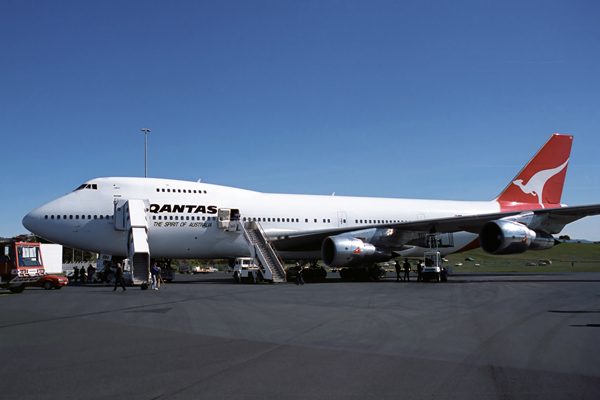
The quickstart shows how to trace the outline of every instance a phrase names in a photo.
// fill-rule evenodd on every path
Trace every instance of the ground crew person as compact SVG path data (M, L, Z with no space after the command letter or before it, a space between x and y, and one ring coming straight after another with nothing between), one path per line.
M113 291L116 291L118 285L120 284L124 291L126 290L123 275L123 271L120 263L117 263L117 266L115 276L115 283Z
M395 269L397 276L397 282L401 280L402 280L401 275L401 267L397 260L395 263Z
M405 261L403 265L404 273L404 279L405 281L409 281L409 274L411 269L410 267L410 263L409 263L407 258L405 258Z

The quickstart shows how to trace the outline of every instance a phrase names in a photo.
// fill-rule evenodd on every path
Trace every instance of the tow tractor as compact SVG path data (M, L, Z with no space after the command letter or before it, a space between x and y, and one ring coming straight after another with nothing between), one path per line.
M0 288L4 288L9 290L13 293L21 293L27 287L42 287L48 290L53 288L60 289L68 283L67 278L46 274L42 259L42 256L39 243L9 242L0 244L3 249L0 255Z

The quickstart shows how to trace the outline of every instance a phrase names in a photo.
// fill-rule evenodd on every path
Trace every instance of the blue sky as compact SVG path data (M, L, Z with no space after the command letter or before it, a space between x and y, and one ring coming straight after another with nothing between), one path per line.
M27 212L70 191L89 179L105 176L144 176L144 127L152 130L148 137L148 176L208 182L268 192L464 200L489 200L497 196L553 132L575 135L562 202L570 205L600 203L600 134L600 51L600 1L261 1L3 1L0 5L0 60L0 130L3 152L0 205L0 237L25 233L20 221ZM562 232L576 238L600 240L599 216L569 225Z

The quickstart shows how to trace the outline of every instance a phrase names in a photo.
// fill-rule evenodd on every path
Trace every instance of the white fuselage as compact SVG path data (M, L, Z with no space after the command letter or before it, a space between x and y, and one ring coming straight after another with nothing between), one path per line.
M282 194L263 193L203 183L151 178L98 178L87 182L86 186L42 206L28 214L23 220L24 227L51 241L79 249L100 253L125 256L127 252L127 232L115 229L115 202L122 199L136 199L147 200L150 206L148 214L148 242L152 258L192 259L231 258L249 256L249 251L241 232L228 232L217 227L217 209L239 209L240 219L257 219L268 236L272 237L305 231L310 232L346 227L360 230L372 225L476 214L500 212L497 202L449 201ZM456 234L454 247L443 250L445 254L457 251L477 239L477 235L466 233ZM320 253L314 250L303 254L281 252L283 259L320 258ZM423 250L415 248L401 255L415 255Z

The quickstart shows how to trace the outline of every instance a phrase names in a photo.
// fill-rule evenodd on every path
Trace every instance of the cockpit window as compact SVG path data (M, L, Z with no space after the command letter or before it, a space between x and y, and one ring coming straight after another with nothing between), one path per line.
M76 189L74 190L76 191L84 189L90 189L97 190L97 184L92 184L87 183L83 184Z

